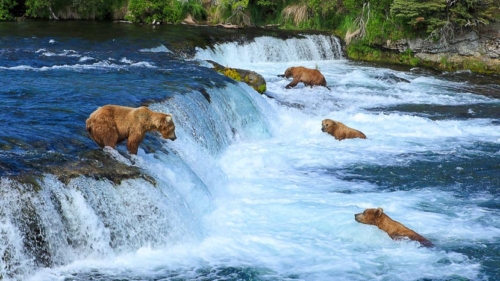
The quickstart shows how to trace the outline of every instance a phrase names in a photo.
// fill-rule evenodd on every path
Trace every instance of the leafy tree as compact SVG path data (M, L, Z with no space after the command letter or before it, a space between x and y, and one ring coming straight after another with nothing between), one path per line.
M207 13L200 0L185 0L181 1L177 0L129 0L128 7L129 14L127 15L127 19L137 22L141 22L152 23L153 21L166 22L179 22L185 18L189 12L195 19L206 19Z
M180 5L181 12L181 16L184 18L187 14L189 14L198 20L206 20L207 16L207 12L200 1L198 0L187 0L189 1L185 1L181 2L177 1L177 5Z
M27 16L38 18L58 18L58 15L65 19L103 19L109 16L113 9L118 9L128 0L113 0L109 1L101 0L26 0L25 3Z
M53 5L54 5L54 1L52 0L27 0L25 1L26 9L26 14L27 16L44 18L49 18L50 16L50 10Z
M447 0L428 0L424 1L418 0L394 0L394 1L391 7L391 12L395 17L403 20L407 25L412 27L416 30L425 30L429 33L438 28L445 26L446 22L446 4Z
M475 28L481 25L487 25L492 21L496 21L500 20L500 0L427 0L423 1L419 0L395 0L391 6L391 12L396 18L400 18L410 27L416 30L424 31L428 34L436 34L452 36L454 30Z
M10 14L10 10L16 6L17 4L15 0L0 0L0 20L8 20L12 19L12 15Z

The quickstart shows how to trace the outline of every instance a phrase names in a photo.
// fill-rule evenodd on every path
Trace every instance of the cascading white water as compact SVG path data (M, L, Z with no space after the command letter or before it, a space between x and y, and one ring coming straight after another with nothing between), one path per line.
M433 163L432 157L452 155L483 154L473 146L478 142L496 143L500 138L496 125L488 118L456 120L433 120L425 116L394 111L391 106L413 104L477 106L496 102L491 99L466 92L460 92L461 84L414 74L351 64L342 58L338 40L331 36L308 35L304 38L284 40L262 37L247 44L224 43L207 50L199 49L196 58L200 60L214 60L223 65L257 71L266 78L269 98L258 94L244 83L230 83L224 88L213 88L178 94L163 102L152 104L151 109L172 113L177 126L177 140L162 145L167 152L146 153L142 148L131 160L155 179L156 186L142 179L125 181L119 185L87 178L78 178L65 185L50 175L45 176L40 193L3 178L0 184L0 214L6 214L0 222L1 251L10 255L11 263L0 268L2 276L8 281L12 275L29 280L121 280L367 280L480 279L481 262L455 249L481 243L494 243L500 236L500 225L485 203L492 199L490 193L478 194L472 199L455 195L454 186L441 189L438 183L420 184L415 188L384 190L379 184L385 174L393 180L414 175L398 175L390 169L410 166L414 160ZM369 207L382 207L393 218L416 230L436 244L435 249L426 249L411 241L394 241L378 228L357 223L353 215ZM23 238L16 221L23 214L37 214L45 243L36 246L49 254L54 263L43 269L33 264L32 256L24 251ZM322 70L332 91L322 87L285 89L288 80L276 76L289 66L298 64ZM369 138L338 142L320 130L323 118L336 119L364 132ZM453 166L451 171L436 165L442 174L459 179L464 167ZM389 72L410 82L389 82L379 79ZM107 152L125 163L133 164L115 151Z
M237 64L244 65L251 63L282 62L316 61L333 60L343 59L342 47L339 39L333 36L321 35L304 35L304 38L292 38L284 40L265 36L256 38L252 43L237 45L233 43L227 43L217 44L211 48L204 49L198 48L196 58L201 60L208 59L216 61L222 65L232 67Z
M265 105L254 100L258 94L248 87L228 84L226 89L212 88L201 93L197 91L176 95L164 102L150 105L151 109L173 114L177 129L177 141L165 143L168 154L161 152L146 154L141 148L137 157L128 160L112 149L105 149L110 156L128 165L134 165L143 169L154 178L155 185L142 179L125 180L119 186L107 181L81 177L74 179L66 185L50 174L43 177L38 190L30 184L25 184L5 178L0 181L0 213L3 219L0 223L1 235L0 250L9 262L0 266L0 276L6 280L24 278L37 268L47 266L62 266L79 260L92 259L107 259L145 247L161 248L170 247L176 244L197 241L203 236L204 229L199 219L213 207L211 190L225 184L225 177L214 158L233 141L240 138L250 139L270 136L259 107ZM29 232L32 238L22 237Z

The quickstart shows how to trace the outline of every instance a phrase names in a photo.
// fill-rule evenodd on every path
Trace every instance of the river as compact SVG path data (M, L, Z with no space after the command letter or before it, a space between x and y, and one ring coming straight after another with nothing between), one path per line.
M301 280L320 281L343 280L500 280L500 86L498 77L477 75L467 71L445 72L353 62L345 58L339 39L327 34L254 30L229 30L206 27L161 25L157 26L107 22L31 21L0 23L0 280L105 280ZM105 104L132 106L148 105L151 109L173 114L178 139L170 142L151 132L141 144L138 155L128 155L124 144L102 150L87 136L85 121L92 111ZM377 227L356 222L353 216L367 208L382 207L385 213L433 242L434 247L426 248L411 240L393 240ZM264 76L268 91L262 96L244 83L236 82L214 71L206 60L213 60L224 66L252 70ZM298 86L284 89L290 81L278 76L288 67L300 65L321 70L330 88ZM368 138L338 141L320 130L322 119L334 119L363 132ZM114 177L121 169L139 171L139 176ZM88 166L107 173L89 172Z

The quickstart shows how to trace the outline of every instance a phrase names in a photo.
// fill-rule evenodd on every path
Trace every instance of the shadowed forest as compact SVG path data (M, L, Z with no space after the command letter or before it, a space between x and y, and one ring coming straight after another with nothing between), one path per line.
M1 0L0 5L0 20L12 20L25 18L60 19L110 19L146 23L179 23L190 15L195 21L211 24L221 23L250 26L274 24L291 29L309 29L333 31L350 39L361 39L374 43L389 39L396 40L404 37L428 35L438 39L443 36L450 36L465 29L479 28L500 20L500 0L381 0L373 1L339 0L328 1L312 0L168 0L111 0L107 1L95 0Z
M326 31L344 39L348 58L370 61L382 61L413 66L426 64L414 57L411 49L406 52L386 55L387 51L380 47L402 39L420 38L428 42L446 45L456 37L471 31L486 33L491 32L491 25L500 22L500 0L376 0L372 1L342 0L323 1L319 0L107 0L0 0L0 20L9 21L31 19L76 20L123 20L136 23L153 24L174 24L178 23L220 25L235 27L270 26L282 29ZM478 59L472 70L479 72L486 69ZM439 61L443 69L447 69L446 62ZM471 69L471 67L457 67Z

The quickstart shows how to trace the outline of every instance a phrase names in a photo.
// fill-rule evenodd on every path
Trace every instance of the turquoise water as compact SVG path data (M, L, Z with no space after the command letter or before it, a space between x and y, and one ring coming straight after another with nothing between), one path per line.
M500 174L499 85L496 77L484 77L465 72L441 73L418 69L401 69L351 62L344 57L340 41L330 35L285 33L261 30L223 30L214 28L179 26L154 26L96 22L23 22L0 24L0 125L0 276L5 280L498 280L500 276L500 229L499 210ZM130 106L148 105L151 109L173 114L178 139L174 142L162 140L157 134L148 134L136 156L127 155L124 144L113 150L105 147L103 154L117 163L135 167L154 180L130 179L118 183L90 176L79 176L65 183L46 167L66 167L80 161L101 161L91 153L102 150L86 136L85 120L95 108L108 103ZM372 207L382 207L387 214L434 242L435 248L424 248L411 241L394 241L376 227L358 224L353 215ZM285 89L289 81L276 76L295 64L320 69L332 91L322 87ZM265 76L268 91L262 96L243 83L237 83L211 70L208 58L226 66L253 70ZM368 139L337 141L321 131L321 119L336 119L367 134ZM37 184L26 182L26 175L32 175Z

